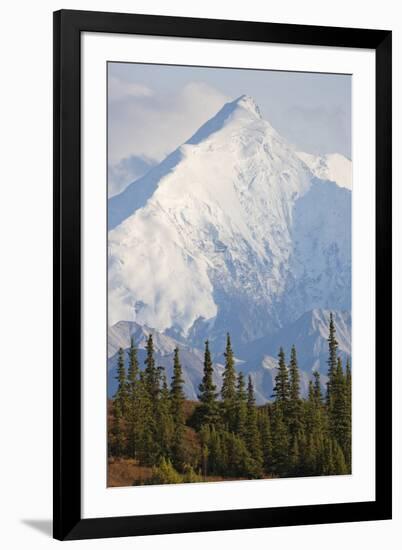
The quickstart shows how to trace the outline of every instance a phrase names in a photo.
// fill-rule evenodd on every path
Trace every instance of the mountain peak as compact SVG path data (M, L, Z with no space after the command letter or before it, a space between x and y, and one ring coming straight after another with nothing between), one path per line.
M210 119L200 127L190 139L185 143L193 145L197 144L204 140L214 133L221 129L230 121L236 120L240 119L244 124L244 117L249 122L254 122L254 120L262 120L262 116L259 108L254 99L247 95L243 95L232 101L225 103L221 109Z
M218 348L224 346L227 331L241 344L271 334L309 309L330 306L338 310L350 308L350 194L327 181L323 186L296 154L293 149L260 114L255 100L243 95L225 105L184 144L122 194L111 199L108 210L110 231L108 240L109 276L109 320L111 324L123 319L132 320L200 347L207 337Z
M245 94L242 95L232 102L233 106L238 106L248 111L252 114L256 116L258 118L262 118L261 112L258 105L252 97Z

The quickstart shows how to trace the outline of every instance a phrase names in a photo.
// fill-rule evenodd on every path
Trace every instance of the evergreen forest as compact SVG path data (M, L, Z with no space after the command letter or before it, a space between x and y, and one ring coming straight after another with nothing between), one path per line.
M306 397L301 396L297 349L293 345L287 358L282 348L278 350L277 372L271 400L263 405L257 406L254 393L253 380L237 370L230 335L226 338L225 361L222 385L219 392L214 381L214 368L208 341L205 342L203 376L199 386L198 401L187 401L184 391L183 371L179 347L174 350L172 378L168 380L164 368L156 365L152 334L147 340L145 364L140 367L134 340L128 350L119 349L117 372L118 388L108 407L108 485L183 483L222 480L341 475L351 474L351 401L352 379L350 358L343 363L339 354L334 321L331 314L328 330L328 354L325 386L321 383L319 371L313 371Z

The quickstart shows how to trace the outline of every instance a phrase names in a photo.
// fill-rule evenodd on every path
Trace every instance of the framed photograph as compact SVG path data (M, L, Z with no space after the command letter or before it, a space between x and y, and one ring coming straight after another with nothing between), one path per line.
M54 15L54 537L61 540L388 519L391 512L391 31L61 10Z

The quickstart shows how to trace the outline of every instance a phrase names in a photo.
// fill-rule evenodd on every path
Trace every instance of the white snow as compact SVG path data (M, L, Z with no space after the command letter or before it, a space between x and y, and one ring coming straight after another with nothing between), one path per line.
M182 146L146 175L109 202L109 325L121 320L135 321L161 332L169 330L183 337L190 336L197 345L208 327L208 337L222 338L227 330L246 342L269 333L313 307L344 307L350 268L350 236L347 232L350 224L350 193L327 181L317 190L317 181L307 165L261 115L257 105L250 97L243 96L225 106ZM287 307L286 296L292 296L293 306ZM327 271L336 265L337 273Z
M339 186L351 190L352 188L352 163L350 159L340 154L336 153L317 156L302 152L297 152L298 157L308 166L315 176L323 180L329 180L335 182Z

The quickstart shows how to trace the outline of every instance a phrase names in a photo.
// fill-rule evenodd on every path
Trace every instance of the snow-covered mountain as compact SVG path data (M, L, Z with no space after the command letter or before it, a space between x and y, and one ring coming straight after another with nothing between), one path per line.
M182 146L120 194L109 200L109 325L122 320L133 321L200 349L206 336L210 339L214 352L222 348L226 332L230 331L232 338L239 346L274 333L306 312L317 308L351 310L351 192L333 182L320 180L269 123L262 118L258 107L250 97L243 96L225 106Z
M350 159L340 154L336 153L317 156L311 154L300 152L296 152L297 156L307 165L315 176L320 179L333 181L339 186L351 190L352 188L352 163Z
M315 369L321 373L321 382L325 387L327 370L329 310L314 310L305 313L293 323L283 328L274 335L262 338L239 348L234 347L236 359L236 369L252 377L258 403L263 403L270 399L277 370L277 356L279 348L283 348L289 361L291 345L296 346L301 377L301 389L303 396L307 393L309 381ZM152 331L153 335L156 363L165 367L169 380L172 375L173 351L176 346L180 348L180 356L183 369L184 389L188 399L196 399L203 372L203 349L192 348L187 344L133 322L122 321L109 328L108 364L109 368L108 393L111 397L116 390L116 372L118 347L128 350L132 336L137 347L140 367L144 369L146 339ZM349 312L334 311L334 319L337 331L336 337L339 345L339 353L344 361L351 355L351 317ZM224 358L222 350L213 355L214 365L214 380L219 390L221 388Z

